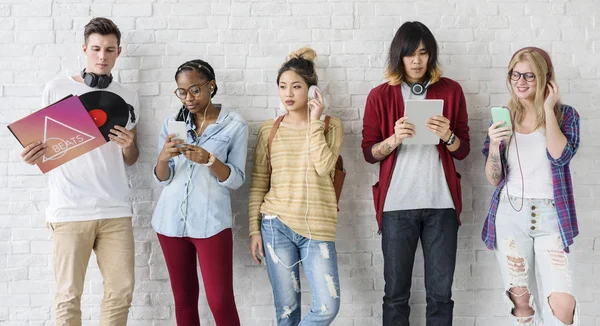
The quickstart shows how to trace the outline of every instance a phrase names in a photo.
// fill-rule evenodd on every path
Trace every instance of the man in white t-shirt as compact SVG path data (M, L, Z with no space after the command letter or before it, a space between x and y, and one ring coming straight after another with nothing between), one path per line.
M42 106L47 106L70 94L81 95L92 92L109 92L123 99L127 105L122 114L128 117L125 127L116 125L110 129L109 142L96 149L66 163L49 172L49 205L46 212L47 224L52 233L54 241L54 268L56 283L56 326L69 325L82 325L80 305L86 270L92 250L96 253L98 266L103 277L104 295L101 306L100 325L125 326L134 288L134 242L132 226L132 211L128 199L129 188L125 168L138 160L139 152L136 143L136 125L139 118L139 99L137 93L112 80L111 70L121 52L120 41L121 34L118 28L111 20L104 18L94 18L84 27L85 42L82 47L87 60L86 68L77 76L56 78L46 85L42 98ZM40 141L25 146L21 156L27 164L36 164L46 152L46 145Z

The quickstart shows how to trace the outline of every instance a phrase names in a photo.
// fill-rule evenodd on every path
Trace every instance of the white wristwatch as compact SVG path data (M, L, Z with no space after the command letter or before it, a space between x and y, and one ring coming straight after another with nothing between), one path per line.
M213 165L216 160L216 156L215 156L211 153L209 151L209 157L207 163L206 163L203 165L208 167L212 165Z

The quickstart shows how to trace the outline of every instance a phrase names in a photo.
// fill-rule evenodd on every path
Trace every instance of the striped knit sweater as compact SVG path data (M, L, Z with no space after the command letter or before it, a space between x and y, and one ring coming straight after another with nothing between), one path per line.
M269 174L267 155L268 138L274 121L269 119L260 127L255 153L249 201L249 226L250 236L260 235L260 229L262 214L277 215L283 223L302 236L322 241L335 241L337 217L337 203L332 180L343 137L343 125L339 119L331 117L328 133L324 135L324 122L320 120L310 122L309 137L310 150L308 155L310 164L307 177L307 149L305 129L293 129L280 125L272 142L271 157L272 173ZM308 213L307 217L310 233L305 221L305 215L307 207L307 183L308 185Z

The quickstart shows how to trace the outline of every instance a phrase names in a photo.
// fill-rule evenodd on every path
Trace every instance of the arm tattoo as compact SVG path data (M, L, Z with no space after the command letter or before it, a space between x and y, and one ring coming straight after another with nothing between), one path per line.
M498 182L499 182L503 174L501 162L499 154L495 153L494 154L490 154L489 159L491 164L490 167L491 176L490 177L493 181Z
M383 141L379 143L374 145L372 149L373 155L375 159L380 161L384 159L394 150L390 145L385 142L387 141Z

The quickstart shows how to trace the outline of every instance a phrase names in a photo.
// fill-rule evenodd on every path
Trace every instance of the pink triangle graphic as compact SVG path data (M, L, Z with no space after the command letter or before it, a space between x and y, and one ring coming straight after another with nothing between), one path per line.
M65 148L59 152L57 152L53 155L49 157L43 156L43 162L46 162L50 160L55 160L60 158L65 155L68 151L80 146L97 138L77 129L67 125L63 123L48 116L45 117L44 133L44 137L43 142L45 143L49 140L57 140L65 144ZM58 128L69 131L69 132L73 132L73 137L78 136L82 136L84 140L72 146L68 146L66 141L58 137L54 137L48 134L49 125L53 129Z

